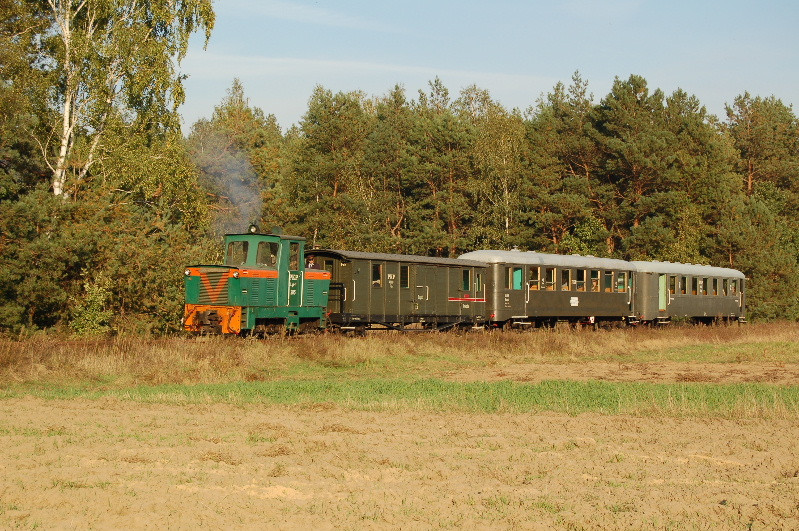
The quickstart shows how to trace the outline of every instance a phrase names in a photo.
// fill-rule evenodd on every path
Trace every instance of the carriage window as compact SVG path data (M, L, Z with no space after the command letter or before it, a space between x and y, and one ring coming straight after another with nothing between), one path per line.
M323 269L327 271L332 272L333 270L334 261L333 260L325 259L323 263Z
M383 269L382 264L372 264L372 287L382 287L383 283Z
M711 280L712 284L712 289L711 294L716 297L719 293L718 294L718 289L719 279L715 278Z
M627 272L619 272L617 278L617 291L619 292L623 292L626 290L627 280Z
M669 276L669 293L673 295L676 294L677 290L677 277L673 276Z
M687 277L683 276L682 278L681 276L680 289L680 293L684 295L685 295L687 291L688 283Z
M575 283L577 291L585 291L586 287L585 282L585 270L576 270L576 281Z
M290 244L289 267L290 270L299 270L299 250L300 248L299 243L293 242Z
M721 293L723 296L727 296L729 292L728 289L728 279L723 279L722 281L722 285L721 290L722 288L722 293Z
M691 282L691 292L693 295L697 295L698 291L697 292L698 286L698 280L696 277L692 277Z
M523 281L523 269L520 267L506 267L506 289L521 290Z
M561 291L570 291L574 283L572 276L572 269L565 269L561 271Z
M471 274L470 270L466 269L465 268L462 272L462 290L465 291L469 291L471 288Z
M591 286L590 291L596 292L600 291L600 272L596 270L591 270L590 272Z
M400 288L410 288L410 282L409 265L400 265Z
M540 267L529 267L529 290L540 290Z
M258 242L256 261L257 265L273 268L277 266L277 260L279 244L276 242Z
M235 241L229 243L228 246L226 262L227 265L241 265L246 264L248 248L248 242L244 241Z
M476 277L475 286L475 292L477 293L483 290L482 279L482 275L477 273Z
M732 279L734 280L730 280L730 295L735 296L737 292L737 282L739 281Z
M605 292L613 292L613 271L604 271L604 285L603 287Z
M541 286L542 289L552 291L556 289L556 278L555 276L556 272L555 268L543 268L543 276Z
M700 283L701 289L701 294L704 295L708 295L708 279L706 278L702 278Z

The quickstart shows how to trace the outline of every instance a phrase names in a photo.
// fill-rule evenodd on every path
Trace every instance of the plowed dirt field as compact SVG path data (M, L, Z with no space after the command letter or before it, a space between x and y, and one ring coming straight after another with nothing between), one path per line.
M364 412L331 405L279 406L214 404L166 405L111 399L48 400L28 397L0 399L0 528L173 528L382 529L386 528L663 529L798 529L799 521L799 421L783 419L660 418L599 415L430 413L417 411ZM500 372L487 369L462 371L447 376L456 380L515 380L572 379L799 383L796 366L757 364L594 364L582 365L508 365Z

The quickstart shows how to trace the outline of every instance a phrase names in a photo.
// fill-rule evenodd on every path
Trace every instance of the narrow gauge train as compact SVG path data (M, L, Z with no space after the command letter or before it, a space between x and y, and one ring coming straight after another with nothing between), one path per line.
M197 265L186 267L184 328L189 331L231 334L254 334L315 329L364 331L368 329L429 330L489 327L516 328L552 326L559 322L599 325L665 324L679 318L703 323L745 321L745 275L733 269L690 264L617 260L588 256L547 254L534 252L484 250L467 253L456 259L324 249L308 251L314 262L306 262L305 238L278 233L261 234L251 228L250 233L225 236L226 259L224 265Z

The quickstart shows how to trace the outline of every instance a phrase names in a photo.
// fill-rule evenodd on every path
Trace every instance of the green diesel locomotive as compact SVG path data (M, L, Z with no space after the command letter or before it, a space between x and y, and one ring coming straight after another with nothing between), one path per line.
M316 269L305 262L305 238L278 234L259 234L253 226L250 233L225 235L226 256L224 265L192 265L185 269L185 306L183 322L185 331L230 334L253 334L311 329L323 329L327 326L326 309L331 276L329 272Z

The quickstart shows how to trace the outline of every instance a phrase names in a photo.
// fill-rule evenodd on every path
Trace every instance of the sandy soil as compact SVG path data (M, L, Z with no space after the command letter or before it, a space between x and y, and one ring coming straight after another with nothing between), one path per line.
M306 408L222 405L150 405L112 399L53 401L25 398L0 400L0 528L192 528L369 529L398 528L653 529L799 529L799 422L784 420L744 420L648 418L587 414L574 417L558 414L435 414L410 411L385 413L351 411L324 404Z

